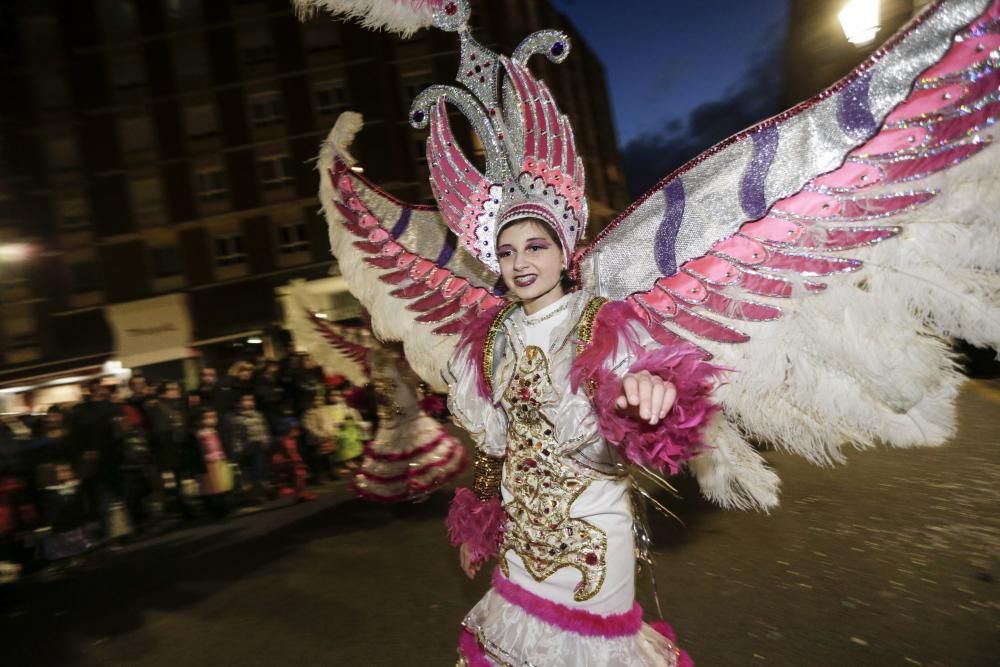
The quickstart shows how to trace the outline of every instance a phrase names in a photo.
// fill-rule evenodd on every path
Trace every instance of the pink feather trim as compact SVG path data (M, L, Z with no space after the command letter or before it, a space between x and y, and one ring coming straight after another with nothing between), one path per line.
M498 496L482 501L469 488L458 488L448 512L446 523L452 546L465 545L472 560L477 563L483 562L495 556L504 533L508 517Z
M631 352L637 353L642 348L635 332L637 326L645 326L645 322L627 302L617 301L604 304L595 319L590 342L574 360L570 373L571 389L576 392L579 386L589 380L596 380L596 376L618 352L619 345L624 342Z
M486 654L475 635L467 629L463 627L459 641L459 653L466 658L469 667L491 667L490 663Z
M593 402L602 434L629 462L655 469L668 469L672 475L679 470L680 466L704 448L702 434L705 426L718 407L710 400L714 379L723 369L705 361L702 352L693 346L685 343L644 350L640 347L634 324L645 324L625 302L605 304L598 315L590 344L575 360L570 375L572 388L576 390L582 384L596 386ZM637 358L628 373L647 371L674 385L677 391L677 398L667 417L655 425L633 418L618 410L615 405L621 393L621 378L608 369L609 361L617 353L619 344L625 344Z
M639 603L635 602L631 610L623 613L604 616L579 609L575 609L533 594L505 577L499 569L494 570L492 582L493 589L508 602L517 606L532 616L561 629L581 635L609 638L621 637L634 635L641 629L643 612Z
M672 627L666 621L656 621L649 624L652 628L672 642L679 652L677 667L694 667L694 663L688 654L677 645L676 636Z
M487 379L483 375L481 362L485 346L487 334L494 319L501 309L505 306L507 302L502 302L497 305L482 312L470 323L466 326L458 345L458 350L467 350L467 366L466 371L474 374L477 379L477 387L482 398L488 400L492 398Z
M645 370L675 385L677 398L666 418L655 425L628 416L617 409L615 403L621 393L621 380L607 369L598 374L594 405L598 415L600 429L605 438L617 446L621 454L630 462L654 469L668 468L671 474L678 472L680 466L704 448L702 435L705 426L718 408L710 399L713 386L712 379L721 369L705 362L698 351L688 346L661 347L644 353L628 371L633 374Z

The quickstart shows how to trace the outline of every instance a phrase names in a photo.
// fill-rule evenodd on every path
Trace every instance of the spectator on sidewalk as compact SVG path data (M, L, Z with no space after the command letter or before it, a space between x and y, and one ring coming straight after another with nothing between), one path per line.
M255 395L257 409L264 415L273 434L277 435L280 427L286 395L278 374L279 366L276 361L267 361L255 384Z
M180 494L181 481L184 477L183 455L188 436L187 411L179 382L169 381L161 384L155 400L149 401L147 405L151 428L151 442L155 461L159 474L159 485L155 488L160 500L165 506L171 503L176 511L184 512L183 501Z
M116 428L115 420L120 408L111 402L108 388L97 378L86 382L84 400L73 409L70 420L71 441L88 515L100 521L106 539L112 539L128 531L121 521L121 487L120 483L121 445Z
M138 529L150 519L159 518L161 507L153 506L149 496L153 495L156 474L153 453L141 405L137 402L127 402L122 409L122 415L119 421L122 446L122 455L120 473L123 500L134 528Z
M258 499L262 496L265 473L265 458L269 453L272 439L269 427L262 413L257 410L253 392L245 391L240 398L238 409L231 417L231 436L230 453L232 460L238 464L244 488L251 488L250 497Z
M332 407L328 405L322 394L318 394L315 398L313 406L304 414L303 424L307 444L315 453L316 468L312 471L316 480L325 475L332 479L337 478L332 458L337 450L337 424Z

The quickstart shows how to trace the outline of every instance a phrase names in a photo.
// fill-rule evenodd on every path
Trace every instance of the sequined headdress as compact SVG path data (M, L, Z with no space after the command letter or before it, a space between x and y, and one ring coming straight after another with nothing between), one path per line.
M412 103L410 121L415 128L431 127L426 146L431 185L443 219L457 235L466 249L493 272L500 272L495 250L496 236L504 225L527 218L542 220L553 228L562 243L565 264L569 267L576 245L586 227L588 209L584 191L584 169L575 149L572 129L567 118L560 113L547 86L528 71L526 62L533 54L545 54L552 62L561 63L569 53L569 40L563 32L550 30L536 32L523 41L510 57L498 55L474 40L468 28L469 6L465 0L449 0L435 6L432 21L437 28L459 34L461 58L457 81L465 87L434 85L422 91ZM485 155L485 174L480 171L456 144L447 114L449 102L465 115L482 144Z

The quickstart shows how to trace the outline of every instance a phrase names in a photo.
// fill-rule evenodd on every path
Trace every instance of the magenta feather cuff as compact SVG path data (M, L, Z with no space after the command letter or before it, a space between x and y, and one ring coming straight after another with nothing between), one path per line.
M469 488L458 488L450 507L446 522L450 540L453 546L465 545L472 560L478 564L495 556L503 536L508 517L502 506L500 496L495 496L483 501Z
M596 391L593 402L599 421L599 428L606 439L617 447L621 455L630 462L657 470L666 469L673 475L681 466L704 448L703 431L710 418L719 409L710 399L714 378L720 370L717 366L705 362L700 352L689 346L671 346L643 352L628 371L632 373L647 371L674 385L677 392L676 401L665 419L654 425L627 415L616 408L615 403L621 393L621 379L610 371L602 369L596 373Z

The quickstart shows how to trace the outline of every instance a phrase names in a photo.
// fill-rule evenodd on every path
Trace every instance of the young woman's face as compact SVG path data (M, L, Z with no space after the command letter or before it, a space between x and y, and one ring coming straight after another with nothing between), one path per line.
M497 240L497 254L503 279L508 288L524 304L525 310L530 314L556 301L564 295L560 280L563 264L563 252L559 245L552 239L543 223L533 220L527 220L509 225L502 230Z

